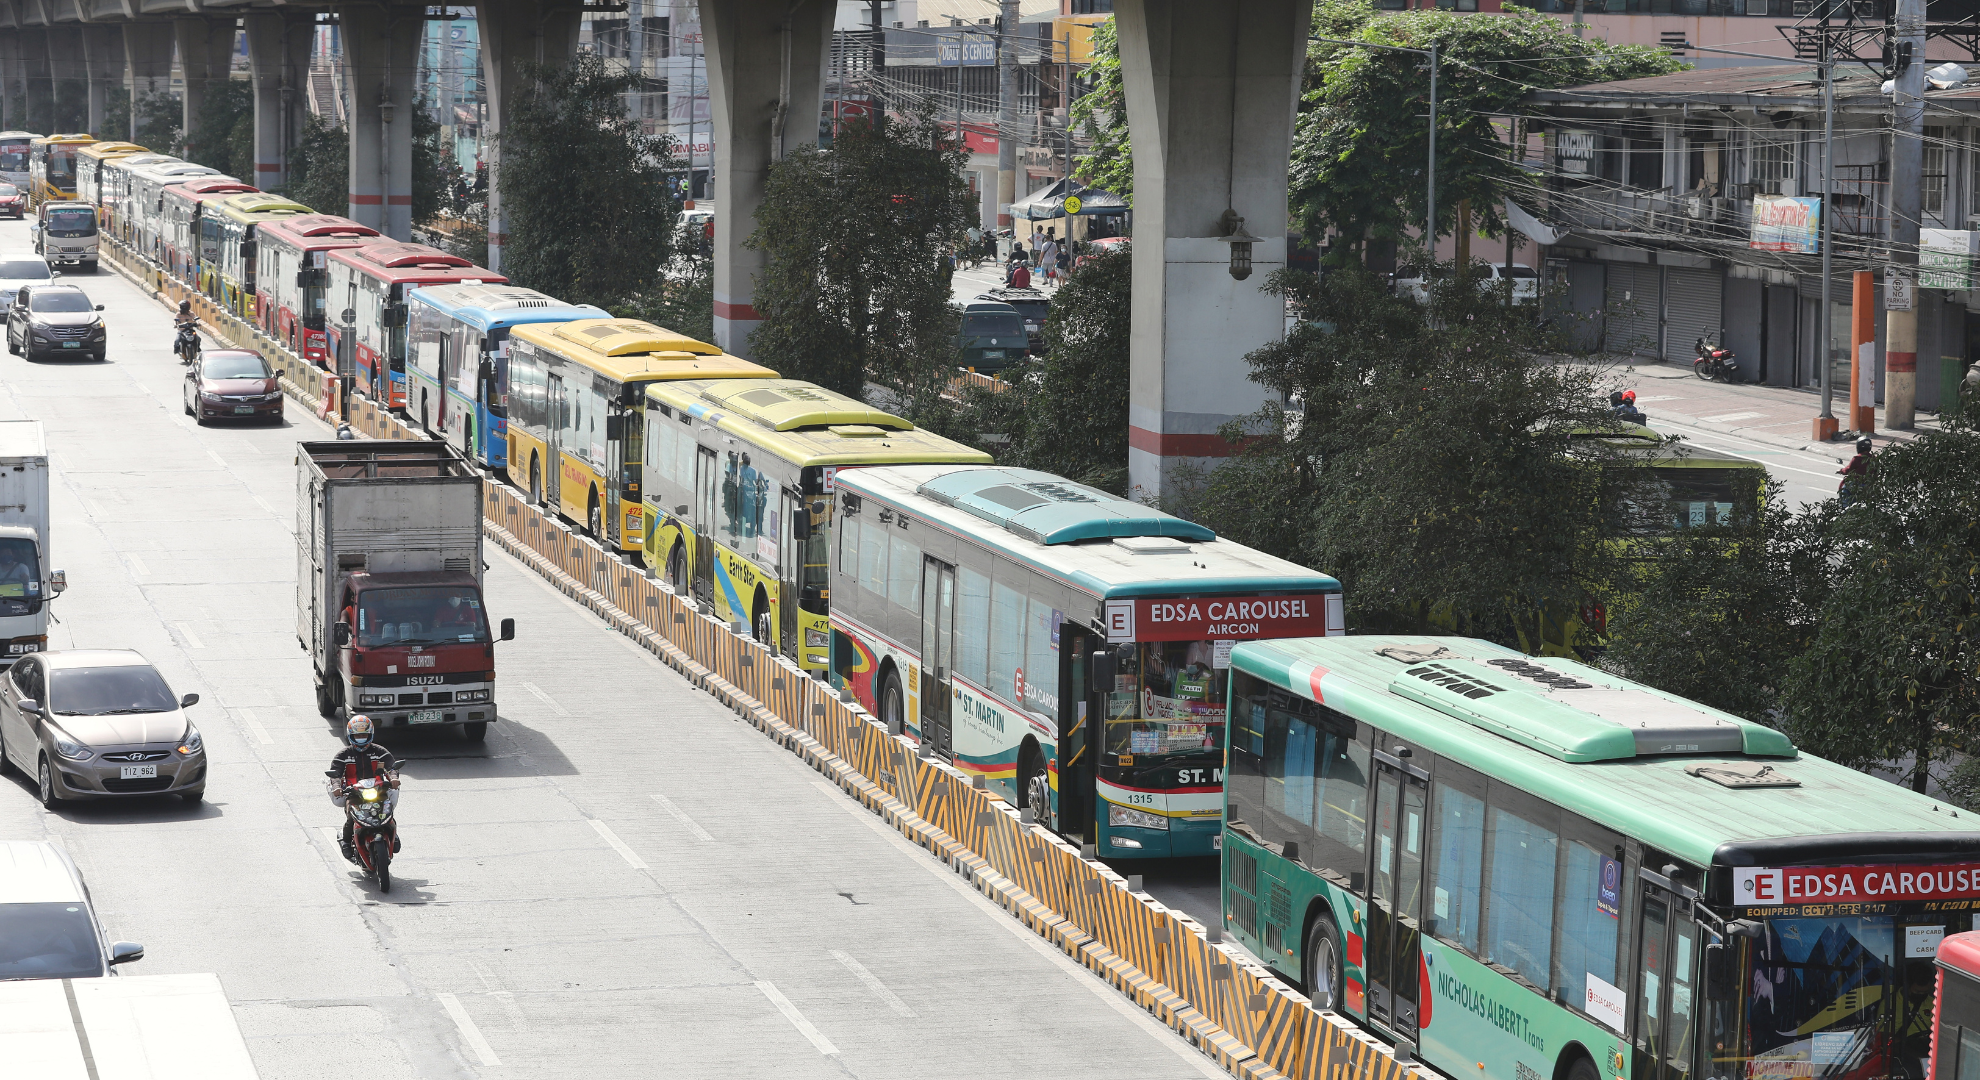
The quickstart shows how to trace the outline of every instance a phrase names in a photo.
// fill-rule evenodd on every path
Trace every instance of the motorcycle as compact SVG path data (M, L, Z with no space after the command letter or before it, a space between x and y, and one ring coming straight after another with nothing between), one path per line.
M1698 357L1694 360L1694 374L1702 380L1716 380L1729 383L1735 381L1738 365L1732 351L1704 337L1699 337L1694 345Z
M196 328L191 324L179 324L174 344L174 352L185 366L198 362L201 348Z
M394 815L400 791L387 779L368 778L349 785L333 780L331 786L333 797L341 795L347 816L353 824L353 851L350 857L377 881L380 891L388 894L391 888L390 865L392 856L399 846Z

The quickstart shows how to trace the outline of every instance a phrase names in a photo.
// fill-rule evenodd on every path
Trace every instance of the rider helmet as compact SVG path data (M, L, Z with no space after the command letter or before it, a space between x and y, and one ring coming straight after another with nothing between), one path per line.
M1632 390L1622 392L1622 402L1629 404L1633 404L1636 399L1636 393Z
M346 734L349 745L360 748L367 746L374 740L374 723L368 716L360 714L350 718L346 726Z
M179 309L180 314L185 315L190 315L192 311L192 306L189 300L182 300Z
M1873 440L1869 437L1865 436L1858 439L1856 444L1857 452L1865 454L1871 453L1873 446Z

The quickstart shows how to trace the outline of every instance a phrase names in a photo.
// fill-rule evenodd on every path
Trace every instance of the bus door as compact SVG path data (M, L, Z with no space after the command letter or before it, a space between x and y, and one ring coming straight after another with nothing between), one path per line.
M1644 868L1639 870L1642 892L1639 906L1637 939L1639 982L1631 1025L1635 1080L1692 1080L1694 1073L1696 982L1702 952L1700 930L1689 914L1690 899L1674 891L1668 878Z
M1088 687L1089 651L1104 646L1095 638L1069 620L1060 623L1060 697L1057 818L1059 831L1071 835L1086 835L1091 814L1095 752L1089 717L1099 715L1102 705L1095 704L1098 688Z
M695 478L695 505L693 567L693 594L704 601L712 599L714 592L714 533L717 521L718 497L722 480L716 452L709 447L697 447Z
M546 461L543 466L544 504L555 508L560 505L560 489L563 433L570 422L565 385L561 375L547 375Z
M1369 1015L1396 1036L1414 1042L1417 1036L1420 987L1420 936L1427 829L1427 772L1408 761L1408 749L1397 747L1398 754L1376 749L1375 806L1370 820L1374 835L1370 848L1369 929L1365 949Z
M953 760L952 691L951 677L954 645L955 571L953 566L932 557L924 556L921 596L922 616L922 660L919 680L920 724L921 737L944 760Z
M801 494L789 488L781 488L778 508L776 546L779 603L776 618L778 633L777 649L785 655L795 658L800 656L798 645L801 590L798 573L805 553L804 537L808 535L809 512Z

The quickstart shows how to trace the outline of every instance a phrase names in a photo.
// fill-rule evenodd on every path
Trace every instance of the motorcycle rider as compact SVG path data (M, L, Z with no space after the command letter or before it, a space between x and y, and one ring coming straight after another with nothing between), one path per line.
M1873 441L1869 436L1859 437L1856 446L1856 454L1837 472L1844 477L1838 487L1840 507L1847 508L1854 501L1860 481L1868 479L1873 465L1872 459Z
M178 313L174 320L175 340L174 351L178 353L182 361L190 361L178 343L181 336L189 333L196 336L198 322L189 300L183 300L180 305Z
M367 716L360 714L351 717L346 726L347 747L337 753L325 775L331 779L331 799L341 809L348 797L348 788L364 779L385 779L393 789L400 786L397 760L386 748L376 743L374 722ZM354 863L359 861L354 848L356 822L347 813L339 841L344 858ZM394 823L391 836L392 851L396 853L401 847Z

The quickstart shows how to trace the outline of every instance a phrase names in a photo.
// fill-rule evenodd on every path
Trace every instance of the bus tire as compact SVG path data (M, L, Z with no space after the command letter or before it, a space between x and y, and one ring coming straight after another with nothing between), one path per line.
M1326 1011L1339 1011L1344 975L1339 931L1331 913L1323 908L1314 918L1309 926L1302 964L1302 984L1314 1008Z
M1051 821L1049 780L1045 775L1042 753L1032 739L1027 738L1020 748L1017 784L1014 794L1020 806L1032 810L1034 820L1037 824L1049 826ZM1044 797L1042 805L1034 800L1040 786L1037 781L1046 781L1043 787Z
M1576 1045L1569 1050L1564 1068L1556 1074L1564 1080L1602 1080L1601 1074L1585 1050Z
M890 734L902 734L905 730L904 697L897 671L890 665L883 675L878 703L881 720Z
M685 548L682 543L676 542L670 551L665 564L665 574L667 581L673 588L677 596L686 597L688 589Z
M542 505L542 481L540 461L536 453L532 452L529 470L529 484L528 488L529 500L532 505Z
M592 489L588 498L587 521L587 531L592 538L603 541L604 530L601 505L597 491Z
M775 636L772 624L771 611L765 592L759 588L753 600L752 629L756 641L775 650Z

